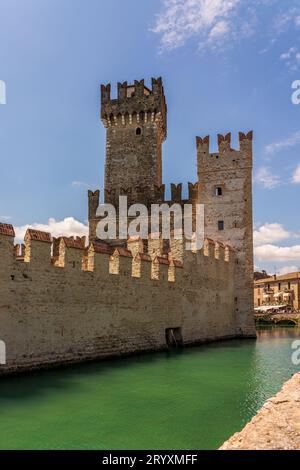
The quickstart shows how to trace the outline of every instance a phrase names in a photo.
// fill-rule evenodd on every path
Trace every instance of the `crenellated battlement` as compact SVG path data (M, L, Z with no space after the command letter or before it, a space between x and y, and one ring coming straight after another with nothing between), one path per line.
M111 84L101 85L101 120L106 128L117 126L132 126L141 125L149 123L155 123L161 125L161 135L165 140L167 127L166 119L167 111L165 97L161 78L152 78L152 84L151 88L146 86L144 80L135 80L133 85L126 82L118 83L118 94L117 99L111 99Z
M234 312L234 291L235 253L229 250L230 257L223 256L223 245L206 240L204 248L196 252L185 252L182 240L163 240L153 233L148 240L140 240L138 236L128 240L127 247L112 247L104 242L91 242L86 247L84 238L66 237L56 238L47 233L29 229L25 235L25 251L27 259L20 257L20 245L14 245L14 229L0 224L1 337L7 346L7 363L0 368L0 374L33 368L112 356L140 351L166 349L166 331L170 328L182 329L184 345L238 335L238 329Z
M10 224L0 223L0 236L2 235L10 237L15 237L15 232L13 226Z
M24 266L32 264L32 270L38 271L59 268L79 272L101 273L106 276L113 275L125 275L135 277L139 277L147 272L150 280L167 280L174 283L177 279L177 269L185 269L189 273L190 262L202 265L208 257L220 267L219 263L223 262L224 267L234 265L234 253L231 248L222 244L209 239L205 240L203 249L193 253L184 251L183 240L174 240L166 244L159 234L150 234L148 241L137 237L130 238L127 242L127 248L121 247L112 248L109 244L103 241L93 242L86 246L84 237L51 237L50 233L29 229L25 232L24 257L20 256L20 244L14 245L14 228L0 223L0 259L6 260L8 270L12 271L23 262Z
M198 165L198 177L201 165L209 171L211 169L213 172L215 168L228 167L242 167L248 165L252 165L252 151L253 131L251 131L246 134L242 132L239 132L239 149L233 149L231 146L231 132L225 135L217 134L218 152L210 153L210 135L203 138L199 137L196 137L196 142Z
M199 191L198 182L194 183L188 182L188 194L186 199L182 196L183 184L175 184L171 183L170 199L166 197L166 189L165 185L158 186L158 185L132 187L126 188L121 187L119 192L115 189L110 190L104 190L104 201L113 205L116 210L116 216L118 216L119 200L119 196L127 196L127 208L135 203L143 204L147 207L149 216L151 213L151 204L166 204L170 207L174 204L180 204L183 211L183 206L186 204L190 204L194 207L199 201ZM88 191L89 232L89 241L97 240L96 227L101 218L97 214L97 210L100 204L100 190L94 191Z
M118 95L116 100L111 100L111 84L101 84L101 102L102 104L118 102L120 103L137 98L141 98L149 96L160 96L164 95L164 92L162 82L162 78L161 77L157 78L151 78L151 88L147 87L144 79L140 80L135 80L133 84L130 84L126 81L122 83L119 81L117 85Z
M93 191L89 190L88 191L88 216L89 220L94 217L95 217L97 209L99 205L100 201L100 190Z
M130 187L121 187L119 191L115 189L108 190L104 189L104 199L105 203L111 203L117 208L119 204L119 196L126 196L127 198L128 206L137 203L143 204L150 208L151 204L157 204L166 203L170 205L176 203L181 205L186 204L195 204L198 200L198 183L194 183L188 182L188 198L182 198L183 184L181 183L178 184L170 183L171 197L167 198L165 194L166 192L166 185L158 185ZM96 213L100 202L100 189L94 192L89 190L88 193L88 197L89 219L96 217Z
M100 219L97 213L100 202L100 190L88 191L89 242L83 237L54 237L49 233L28 228L24 237L24 243L16 243L13 225L0 223L0 304L1 338L7 345L7 365L1 365L0 374L13 371L152 350L166 349L179 339L184 345L226 338L254 335L253 309L252 182L252 131L239 134L239 149L232 148L231 133L217 136L218 152L211 152L209 136L196 138L198 173L197 183L188 182L188 191L183 190L183 183L171 183L170 192L166 190L162 175L162 145L167 133L167 107L161 78L153 79L150 87L146 86L144 80L118 83L117 99L112 98L110 84L101 86L101 118L106 130L106 152L103 201L115 205L117 232L119 227L119 195L127 196L127 205L142 203L148 208L140 215L148 219L148 232L162 229L162 216L158 216L158 227L151 227L151 204L157 204L165 206L191 204L193 210L182 214L184 223L190 217L195 231L196 203L204 204L204 245L198 250L192 240L177 239L179 229L174 222L174 213L170 214L170 237L163 239L161 233L148 233L148 238L133 237L126 240L101 241L97 237L97 225Z

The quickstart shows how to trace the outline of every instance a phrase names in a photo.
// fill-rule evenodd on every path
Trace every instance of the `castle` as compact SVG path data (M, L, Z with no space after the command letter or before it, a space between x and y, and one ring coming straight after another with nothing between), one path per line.
M167 108L161 79L152 79L152 89L145 86L144 81L135 81L134 85L118 84L118 98L111 100L110 85L101 86L101 119L106 129L106 154L104 200L117 206L119 195L126 194L129 204L139 202L149 207L152 203L205 204L205 240L202 250L186 251L182 240L172 239L168 241L150 235L147 241L137 237L121 242L116 241L109 243L97 239L96 228L99 221L97 211L100 201L100 190L88 193L89 243L84 238L62 237L55 239L49 233L27 229L23 246L14 245L14 228L8 224L0 224L0 308L1 340L6 344L6 364L0 365L0 373L4 373L147 351L160 350L177 344L188 345L234 337L254 337L253 302L252 185L252 132L239 134L239 150L231 149L231 135L218 135L218 153L210 153L209 138L196 137L198 182L189 184L188 199L182 199L182 185L171 184L171 199L165 200L165 187L162 181L162 145L167 135Z

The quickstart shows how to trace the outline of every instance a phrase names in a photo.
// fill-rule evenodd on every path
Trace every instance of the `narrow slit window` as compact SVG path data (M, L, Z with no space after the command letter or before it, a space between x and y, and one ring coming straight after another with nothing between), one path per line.
M219 231L223 231L224 229L224 221L220 220L222 221L218 221L218 229Z
M223 192L222 187L218 186L215 188L215 196L222 196Z

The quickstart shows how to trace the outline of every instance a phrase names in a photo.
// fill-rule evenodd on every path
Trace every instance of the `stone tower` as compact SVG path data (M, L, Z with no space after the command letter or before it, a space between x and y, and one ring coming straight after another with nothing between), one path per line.
M232 246L237 252L235 271L235 314L237 318L237 333L246 336L251 336L255 335L253 315L253 233L252 210L252 144L253 132L247 134L239 133L239 150L231 149L231 133L224 136L218 134L218 152L210 153L208 136L204 138L196 137L199 190L199 202L204 204L205 216L205 235L212 239Z
M110 92L110 85L101 85L101 120L106 129L105 192L105 201L117 205L119 194L126 194L128 198L128 203L149 203L153 197L156 187L162 187L162 144L166 137L167 127L167 112L162 79L152 79L152 88L145 87L144 80L135 81L133 85L128 85L127 82L118 83L118 99L111 99Z

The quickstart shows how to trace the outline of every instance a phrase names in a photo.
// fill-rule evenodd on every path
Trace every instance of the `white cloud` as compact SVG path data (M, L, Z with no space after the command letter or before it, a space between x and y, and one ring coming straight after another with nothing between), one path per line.
M82 181L72 181L72 186L74 187L76 187L79 188L77 187L88 188L92 186L87 183Z
M210 39L212 40L219 37L227 34L230 30L230 24L226 21L222 20L218 22L212 27L212 28L209 35Z
M273 243L288 239L299 235L294 234L286 230L281 224L277 223L266 223L258 228L256 231L255 229L253 234L254 242L254 246L258 246L266 244Z
M267 244L255 247L254 252L256 257L258 261L271 262L283 262L296 261L300 261L300 245L296 245L287 247L281 247L270 244Z
M211 48L223 46L225 41L228 41L238 37L240 38L249 35L249 28L238 14L238 9L244 0L163 0L164 9L157 17L156 23L152 30L154 32L161 35L161 50L172 50L184 45L186 41L193 37L197 38L200 48L207 46ZM247 20L249 24L250 19L248 15Z
M282 4L287 8L283 10L272 19L272 28L274 36L278 36L289 31L289 30L296 29L300 26L300 15L299 0L290 0L287 2L282 2L282 0L279 0L276 2L282 6ZM271 9L273 7L272 2L270 2Z
M257 172L254 178L254 182L262 186L263 188L268 189L272 189L279 186L281 184L281 180L279 176L275 174L273 174L269 168L265 167L261 167Z
M291 273L300 271L300 267L298 266L293 265L289 266L284 266L278 269L277 272L278 275L285 275Z
M274 245L278 242L281 242L285 240L290 242L293 239L300 239L300 232L292 232L285 229L281 223L265 223L254 230L253 234L254 244L254 252L256 264L260 265L263 263L288 263L292 261L300 261L300 245L284 246L280 246ZM291 269L291 267L283 266L282 269Z
M299 184L300 182L300 163L295 170L292 177L292 182L296 184Z
M284 61L290 70L294 71L297 70L300 65L300 53L298 49L294 46L289 49L289 50L285 52L280 55L280 59Z
M268 154L272 154L279 151L283 149L289 148L294 146L300 144L300 131L298 131L286 139L276 142L269 144L266 147L266 151Z
M23 241L26 230L30 228L47 232L50 232L52 236L56 237L63 236L88 236L88 227L82 223L78 221L72 217L68 217L61 221L58 221L52 218L49 219L47 224L43 224L35 223L17 227L15 227L16 240Z
M275 35L279 35L287 31L290 26L294 22L295 18L296 11L294 8L290 8L290 9L277 15L273 21L273 30Z
M157 16L152 32L159 34L161 38L161 51L169 51L182 46L191 38L195 38L201 49L214 50L223 50L227 46L248 37L254 36L257 31L260 35L264 34L266 40L273 44L281 34L286 33L292 28L296 30L300 25L300 10L298 0L289 0L288 6L281 0L242 0L163 0L163 9ZM280 13L276 14L275 6L280 9Z
M287 52L281 54L280 59L285 60L290 59L293 54L296 53L297 49L295 47L291 47Z
M3 220L7 221L11 219L11 216L4 215L0 215L0 221L5 221Z

